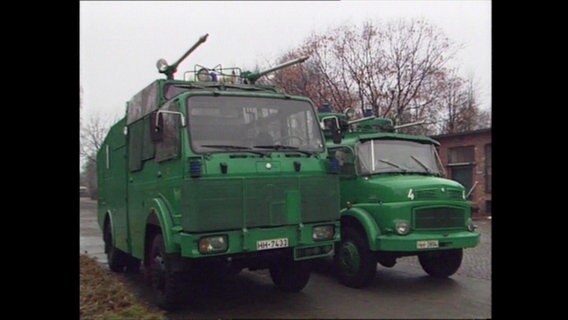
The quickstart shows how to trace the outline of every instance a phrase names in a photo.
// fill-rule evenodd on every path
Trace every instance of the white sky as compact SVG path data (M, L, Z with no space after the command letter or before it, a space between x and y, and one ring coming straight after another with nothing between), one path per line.
M158 73L155 64L160 57L172 64L204 34L209 33L208 41L203 44L178 67L176 78L181 78L184 71L193 69L194 64L212 67L218 64L251 69L256 65L275 60L282 52L297 46L312 32L323 32L329 27L333 27L346 23L359 23L366 20L385 21L401 18L422 18L441 29L450 39L463 45L455 60L463 76L474 75L482 109L491 108L491 1L333 1L327 2L241 1L107 2L80 2L80 83L83 89L83 113L86 118L94 114L119 118L123 115L126 101L155 79L165 77Z

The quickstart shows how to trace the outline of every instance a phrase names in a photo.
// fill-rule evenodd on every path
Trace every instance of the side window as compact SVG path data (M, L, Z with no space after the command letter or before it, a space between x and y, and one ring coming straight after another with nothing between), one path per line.
M164 120L162 120L163 139L161 139L156 144L156 155L155 160L159 162L178 157L180 153L180 114L160 113L160 117ZM177 102L173 102L163 107L162 110L175 111L179 111L179 106Z
M140 120L133 123L129 125L128 129L129 149L128 147L129 157L129 171L139 171L142 167L142 151L143 141L144 125L144 121Z
M144 128L142 147L142 153L141 160L143 161L148 160L154 158L155 150L155 145L152 140L151 137L151 132L152 128L151 124L152 118L150 115L143 120L144 126L143 124Z
M352 176L356 175L354 157L353 152L350 148L344 147L340 147L338 148L334 148L329 150L331 156L336 158L339 162L340 166L340 175L345 176Z
M151 117L147 116L142 119L135 122L130 125L128 130L129 134L129 171L137 171L142 169L144 161L154 158L155 150L154 144L151 140Z
M475 161L474 150L474 146L466 146L464 147L458 147L450 148L448 154L448 164L473 164Z

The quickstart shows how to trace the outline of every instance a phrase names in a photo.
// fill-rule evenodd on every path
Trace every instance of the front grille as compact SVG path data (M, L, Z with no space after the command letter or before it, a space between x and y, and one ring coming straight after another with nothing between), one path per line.
M224 230L258 227L272 227L299 223L294 217L293 212L300 211L300 221L304 223L339 219L339 190L336 176L327 175L325 176L296 176L224 178L202 178L189 181L182 188L182 224L185 230L193 232ZM288 203L288 193L299 193L299 203Z
M414 212L414 228L419 229L437 229L465 227L465 214L463 209L448 207L441 207L439 208L432 208L416 209Z

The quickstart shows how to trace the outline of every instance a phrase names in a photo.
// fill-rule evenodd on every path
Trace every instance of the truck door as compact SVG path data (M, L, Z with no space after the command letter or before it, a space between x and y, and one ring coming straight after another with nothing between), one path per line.
M103 198L98 201L105 201L108 209L111 213L111 221L114 232L114 238L115 246L121 250L128 252L127 213L127 189L126 185L127 181L125 166L126 152L126 146L124 138L116 137L103 146L105 154L105 158L102 164L104 167L105 188Z

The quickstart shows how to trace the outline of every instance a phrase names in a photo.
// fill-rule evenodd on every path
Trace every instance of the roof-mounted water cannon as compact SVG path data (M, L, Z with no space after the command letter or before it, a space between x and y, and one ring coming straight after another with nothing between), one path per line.
M408 127L419 125L421 125L425 123L425 120L421 120L421 121L414 122L400 125L393 126L395 130Z
M343 112L347 119L347 120L352 119L353 119L356 113L354 109L349 107L343 111Z
M305 57L298 58L281 64L266 70L258 72L254 72L246 71L241 73L241 77L245 78L250 84L254 84L259 78L269 73L288 67L305 61L310 57L308 56L303 56Z
M169 81L174 79L174 75L177 70L178 65L190 54L199 46L206 41L209 34L204 34L206 35L201 36L195 44L179 59L172 65L168 65L165 59L159 59L156 65L160 73L164 73Z
M363 122L377 118L376 116L368 116L370 117L366 117L353 120L349 120L348 123L349 125L356 124L362 122Z

